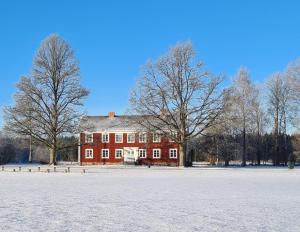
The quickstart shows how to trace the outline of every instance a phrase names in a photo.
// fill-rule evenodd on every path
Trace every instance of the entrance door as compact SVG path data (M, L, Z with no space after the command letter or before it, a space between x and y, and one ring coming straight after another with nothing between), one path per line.
M124 162L129 163L135 163L133 162L137 161L138 157L138 148L134 147L125 147L124 150Z

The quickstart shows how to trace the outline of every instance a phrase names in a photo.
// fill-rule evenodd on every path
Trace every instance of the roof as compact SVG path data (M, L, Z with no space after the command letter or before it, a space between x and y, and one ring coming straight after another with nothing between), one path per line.
M82 118L81 121L80 126L82 131L96 132L107 131L112 132L125 131L123 130L130 131L134 131L143 130L144 128L139 122L145 120L145 117L151 117L149 116L127 115L115 115L114 117L104 116L87 116Z

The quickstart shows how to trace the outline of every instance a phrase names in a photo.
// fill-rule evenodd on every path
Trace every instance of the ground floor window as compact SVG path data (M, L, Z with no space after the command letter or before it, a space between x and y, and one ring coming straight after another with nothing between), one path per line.
M147 156L146 149L139 149L139 158L147 158Z
M123 150L121 149L116 149L115 152L115 158L117 159L121 159L123 156Z
M161 150L159 149L153 149L153 158L155 159L159 159L161 156Z
M169 158L174 159L178 158L177 157L177 149L170 149L169 152Z
M102 149L101 154L101 158L104 159L109 159L109 149Z
M93 157L93 149L86 149L85 152L85 158L90 159L94 158Z

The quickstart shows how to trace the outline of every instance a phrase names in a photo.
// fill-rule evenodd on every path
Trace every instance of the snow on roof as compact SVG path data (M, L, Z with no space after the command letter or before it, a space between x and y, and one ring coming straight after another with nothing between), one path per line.
M134 131L146 129L139 123L146 119L146 117L151 117L149 116L127 115L114 115L113 117L105 116L87 116L82 118L81 121L81 130L84 131L96 132L105 131L125 131L123 130L130 131Z

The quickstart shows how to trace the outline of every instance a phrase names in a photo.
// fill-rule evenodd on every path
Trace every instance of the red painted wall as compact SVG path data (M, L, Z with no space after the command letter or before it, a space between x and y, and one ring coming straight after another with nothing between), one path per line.
M177 166L179 159L179 149L178 144L173 142L169 142L169 139L163 136L160 143L152 143L152 135L151 133L147 135L147 143L139 143L138 132L135 136L135 143L127 143L127 133L123 133L123 143L115 143L115 133L109 133L109 143L102 143L101 138L101 133L93 133L93 143L85 143L85 134L81 132L80 136L81 144L80 152L82 165L93 164L122 164L124 159L115 159L115 149L122 149L125 147L137 147L141 149L147 149L147 158L142 159L142 158L139 159L139 163L144 164L156 164ZM161 149L161 159L153 159L152 150L156 148ZM177 159L169 159L169 149L173 148L177 148ZM101 159L101 149L109 149L109 159ZM85 158L85 149L93 149L93 159L89 159Z

